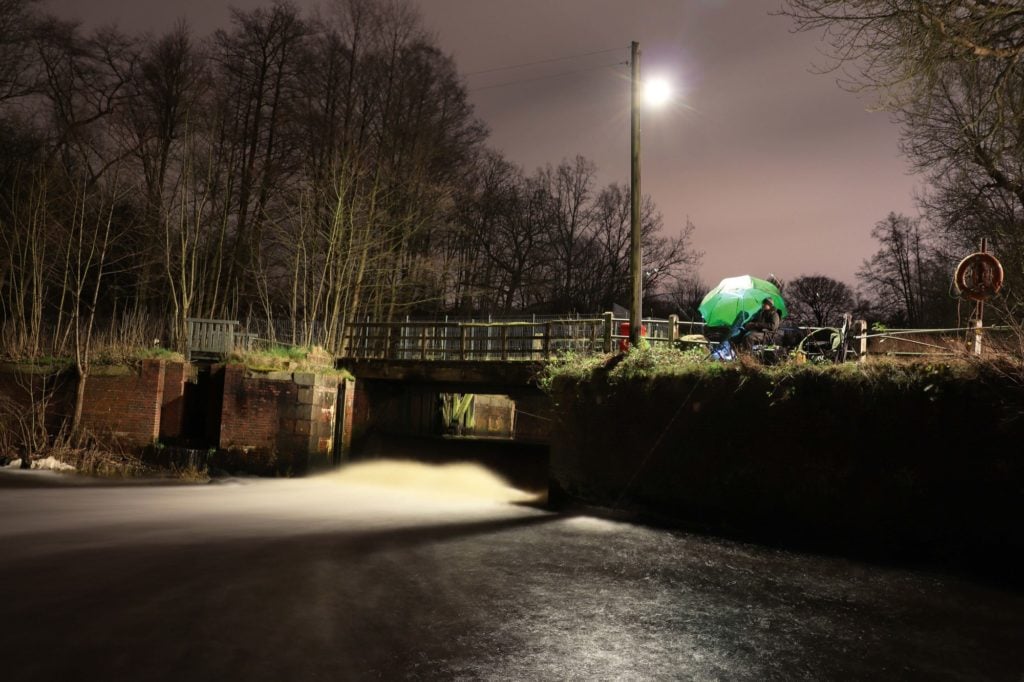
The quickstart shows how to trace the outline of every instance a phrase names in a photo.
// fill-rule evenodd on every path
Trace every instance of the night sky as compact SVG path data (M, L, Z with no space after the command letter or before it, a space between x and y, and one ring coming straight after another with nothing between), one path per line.
M832 76L812 73L812 65L826 63L819 51L819 35L791 33L789 19L768 14L780 6L777 0L417 0L425 23L444 51L454 57L479 116L491 129L490 143L530 173L539 166L581 154L598 163L600 184L629 179L629 41L641 42L643 76L665 75L675 83L681 96L668 108L643 112L643 192L652 196L664 215L666 232L676 232L689 217L697 227L693 245L706 253L699 274L711 285L726 276L747 273L785 279L819 272L854 284L854 272L875 249L869 230L891 210L915 215L914 194L922 186L898 151L898 130L885 113L868 112L873 100L839 90ZM115 23L128 32L164 32L183 16L199 37L228 25L228 5L246 10L270 3L260 0L44 0L51 13L83 20L88 27ZM329 10L330 0L293 0L297 6ZM545 60L543 64L511 69L500 68Z

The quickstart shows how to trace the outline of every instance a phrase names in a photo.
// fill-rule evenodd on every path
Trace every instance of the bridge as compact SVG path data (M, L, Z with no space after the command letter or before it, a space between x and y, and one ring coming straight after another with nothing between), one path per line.
M607 353L621 347L629 338L628 320L606 313L596 317L565 318L500 321L448 321L358 322L351 325L344 352L338 357L338 366L348 369L361 378L449 384L499 385L505 388L531 384L543 363L559 353ZM681 322L676 315L665 319L644 319L647 340L652 344L676 342L682 334L702 330L702 323Z
M401 435L437 435L442 406L468 393L475 396L476 427L464 421L458 425L460 434L466 426L469 435L500 437L503 433L513 440L538 443L547 441L551 400L538 389L537 378L546 361L560 353L606 353L622 347L629 339L628 320L607 313L589 317L561 317L503 320L363 321L349 324L342 348L335 353L336 368L348 370L358 380L341 385L336 413L340 427L338 438L345 450L352 439L370 431ZM189 360L218 362L235 349L248 349L263 343L255 334L242 332L237 321L194 319L189 321ZM701 330L703 325L681 322L674 315L668 319L643 319L647 340L654 344L675 342L682 334Z
M337 366L348 370L360 378L440 384L474 384L478 389L496 385L503 387L530 385L544 362L561 353L608 353L623 346L629 339L628 320L608 312L599 316L538 318L491 321L449 319L428 321L363 321L350 323L343 347L337 351ZM241 332L238 321L191 319L189 323L189 359L216 360L239 348L248 349L259 342L255 334ZM680 321L676 315L665 319L646 319L642 322L647 340L653 344L675 342L682 334L699 333L704 328L702 323Z
M629 339L628 321L607 313L598 317L499 321L449 320L444 321L364 322L351 325L344 353L337 358L337 367L347 369L358 378L360 402L372 413L364 423L390 432L424 435L435 429L439 401L451 395L470 394L506 401L510 408L506 417L491 413L503 426L514 441L547 442L551 407L549 398L538 389L537 378L545 362L559 353L573 352L585 354L611 352ZM666 320L644 320L650 342L667 344L679 338L680 324L676 317Z
M350 371L358 380L340 385L336 413L339 420L338 440L345 449L353 436L369 430L410 435L437 435L439 413L443 407L467 394L481 397L490 417L480 419L502 424L468 434L490 436L508 432L513 439L545 441L550 409L549 399L540 391L537 380L546 362L561 353L602 354L619 350L629 337L628 320L606 313L600 316L504 320L363 321L349 324L342 348L335 353L336 367ZM869 333L867 324L847 317L841 328L794 328L802 338L797 352L806 352L817 344L820 357L835 360L846 359L848 354L862 361L872 352L890 355L962 355L965 338L932 338L936 333L973 332L977 349L980 328L951 330L889 330ZM237 322L220 320L190 320L190 359L219 361L234 349L272 343L241 331ZM690 323L671 316L667 319L643 319L647 341L652 344L671 344L690 334L704 332L702 323Z

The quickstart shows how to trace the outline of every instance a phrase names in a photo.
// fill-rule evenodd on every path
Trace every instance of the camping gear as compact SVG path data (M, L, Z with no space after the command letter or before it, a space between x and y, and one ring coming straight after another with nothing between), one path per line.
M765 298L771 298L779 312L781 318L785 318L789 312L777 286L768 281L747 275L724 278L714 289L705 295L698 309L708 327L728 327L737 322L739 316L743 315L740 325L758 312Z
M710 360L726 362L736 360L736 352L729 340L726 340L714 347L709 356Z

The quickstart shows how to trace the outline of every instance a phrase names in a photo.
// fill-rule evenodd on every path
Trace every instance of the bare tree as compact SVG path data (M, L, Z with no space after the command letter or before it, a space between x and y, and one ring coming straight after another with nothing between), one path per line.
M26 174L20 179L27 187L15 186L5 199L0 218L0 308L4 315L3 333L4 341L4 352L11 356L37 357L45 351L43 336L44 310L51 284L48 277L49 264L54 244L48 233L48 203L50 199L46 176L40 169L33 174Z
M91 183L87 180L70 178L68 182L70 210L55 215L61 238L64 289L61 299L62 311L70 322L71 348L78 381L71 425L72 432L77 433L80 427L85 388L92 365L92 346L101 294L108 278L117 265L112 258L116 239L126 231L116 225L115 215L121 189L115 173L108 184Z
M880 248L870 259L866 260L856 275L866 289L876 310L889 316L890 321L915 327L945 322L950 317L952 309L944 286L949 280L936 256L932 241L921 220L890 213L886 219L877 223L871 234L879 242Z
M539 173L541 180L546 184L551 200L552 216L550 242L551 251L550 264L555 286L551 303L567 313L583 302L582 280L587 277L587 258L593 236L591 208L592 201L591 192L596 168L595 163L578 154L572 161L564 160L555 168L549 166Z
M678 278L668 284L665 288L664 298L668 303L674 313L680 315L681 319L692 321L700 321L699 306L706 294L710 291L711 287L697 276L692 273Z
M39 73L32 55L32 32L37 17L33 8L38 0L0 0L0 102L29 95L35 90Z
M593 210L595 227L594 249L585 269L592 277L592 299L587 302L587 309L610 309L613 304L628 300L630 285L629 249L630 245L630 206L629 187L613 182L598 194ZM663 219L650 197L645 195L641 205L641 238L643 251L644 269L642 285L646 297L659 294L662 287L690 274L700 261L702 254L692 249L691 240L695 227L688 219L676 235L663 235Z
M115 120L126 148L137 162L141 217L132 245L136 255L134 291L137 305L163 311L169 302L174 310L173 318L167 321L172 345L183 349L184 327L196 292L186 287L182 270L190 258L190 237L182 228L183 205L193 200L181 194L194 189L197 133L205 116L201 99L208 92L208 80L202 54L193 43L187 25L181 23L158 39L140 45L124 105Z
M798 30L821 30L831 48L829 55L834 61L833 68L842 70L841 82L853 88L878 90L887 106L897 109L930 97L933 86L944 78L944 68L967 63L990 62L1000 67L991 83L993 95L1010 92L1014 86L1010 78L1012 72L1020 68L1020 59L1024 52L1024 14L1015 0L937 0L926 2L919 0L784 0L783 14L793 17Z
M226 237L231 245L226 264L226 290L232 301L218 301L220 310L237 312L245 291L249 290L261 242L263 223L269 206L290 179L296 169L291 132L287 130L302 46L309 30L295 6L284 0L277 0L267 9L259 8L249 12L232 10L232 31L218 30L214 35L211 57L216 65L216 82L219 135L218 166L225 172L220 206L225 226L230 222L231 232Z
M50 123L52 153L68 173L85 178L88 183L95 183L112 167L121 163L129 152L111 136L110 118L130 95L128 86L138 53L133 40L113 29L103 29L89 36L83 36L75 24L48 18L36 24L35 43L38 61L43 74L39 88Z
M842 314L852 312L855 306L854 290L845 283L820 274L800 276L788 282L786 288L786 299L789 310L790 318L799 323L821 327L837 324Z
M1024 263L1024 103L1019 95L1024 88L1024 16L1018 0L947 0L928 2L912 0L785 0L784 13L793 17L799 30L821 30L831 48L831 65L844 87L877 92L881 106L891 112L902 126L904 150L934 186L922 202L929 218L948 240L947 247L963 251L976 244L978 236L989 236L995 249L1015 266ZM1011 284L1024 284L1019 266L1006 269Z

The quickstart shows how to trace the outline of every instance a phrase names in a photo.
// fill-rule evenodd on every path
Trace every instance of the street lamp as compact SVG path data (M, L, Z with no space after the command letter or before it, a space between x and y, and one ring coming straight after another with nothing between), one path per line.
M642 94L649 103L655 106L666 103L671 97L671 89L668 82L660 79L649 81L641 94L640 59L639 42L631 41L631 102L630 106L631 118L631 179L630 188L631 210L631 241L630 262L631 284L630 327L630 347L639 347L642 329L642 280L641 209L640 142L640 100Z

